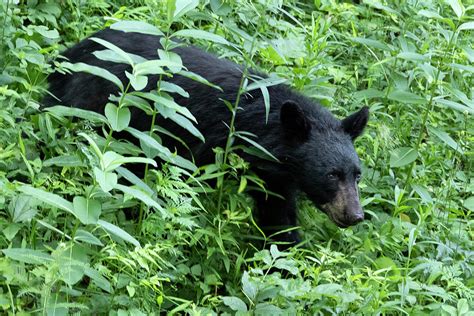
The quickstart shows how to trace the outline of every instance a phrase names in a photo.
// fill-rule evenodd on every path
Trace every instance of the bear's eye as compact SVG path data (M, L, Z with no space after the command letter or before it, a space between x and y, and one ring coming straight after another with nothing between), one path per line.
M330 181L335 181L339 179L339 176L337 172L331 172L327 174L327 179Z

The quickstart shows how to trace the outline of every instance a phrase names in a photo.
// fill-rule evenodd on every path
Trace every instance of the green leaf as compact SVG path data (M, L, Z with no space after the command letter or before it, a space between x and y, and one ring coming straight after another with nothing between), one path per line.
M61 156L53 157L44 161L43 162L43 166L46 167L52 166L67 167L82 167L86 166L86 164L82 162L79 156L73 155L65 155Z
M464 112L471 114L474 114L474 108L471 108L457 102L449 100L443 99L437 99L435 100L436 104L453 109L459 111L463 113Z
M105 114L111 126L114 131L121 131L128 127L131 119L131 114L130 110L126 107L119 108L115 105L111 103L107 103L105 107Z
M118 180L117 176L118 175L113 172L105 172L100 169L96 167L92 170L94 171L95 179L99 184L101 188L104 192L108 192L112 190L117 184L117 180Z
M470 21L472 22L466 22L460 25L458 29L458 31L469 30L474 30L474 21Z
M171 37L182 37L198 39L217 43L226 45L230 45L230 44L227 40L220 36L203 30L191 29L183 29L172 34Z
M130 127L125 130L141 141L143 141L148 146L155 149L159 152L158 156L165 161L166 161L186 169L193 171L198 168L191 162L177 155L172 154L168 149L159 143L152 137L142 132Z
M99 67L90 65L83 63L78 63L72 64L68 62L62 62L63 67L69 69L74 72L83 72L91 74L100 77L113 83L122 91L124 90L123 84L118 77L107 70Z
M98 271L90 267L85 266L84 272L93 282L95 284L100 288L109 293L113 292L112 291L112 287L109 281L102 276ZM109 225L110 225L117 227L111 224L109 224Z
M368 46L374 48L386 51L392 51L392 47L391 49L388 45L377 40L359 37L354 37L350 39L354 42Z
M110 223L103 220L98 220L98 224L108 232L113 235L123 240L132 244L137 247L141 247L139 242L133 237L125 231L122 229Z
M166 51L161 49L158 49L158 54L161 60L165 62L172 73L176 73L180 71L183 67L183 65L181 57L176 53L170 51Z
M234 311L238 311L247 312L247 307L245 303L239 298L238 297L234 297L224 296L222 299L224 304L229 307Z
M32 264L42 264L47 265L51 263L53 259L50 255L42 251L30 249L22 248L11 248L9 249L3 249L2 251L6 257L18 261L25 263Z
M162 81L160 84L159 91L164 91L170 93L176 93L182 96L182 97L189 98L189 93L179 86L173 83L165 81Z
M45 110L54 114L55 115L63 117L76 117L87 120L93 123L107 123L107 119L102 115L96 112L77 108L73 107L57 105L58 106L47 107Z
M181 114L194 122L198 122L197 121L191 112L185 107L179 105L170 97L166 97L158 95L154 93L148 93L136 92L134 94L140 97L150 100L163 106L172 109L177 112ZM160 109L161 108L157 108L159 111Z
M464 8L461 1L459 0L446 0L447 2L451 7L458 18L461 18L464 12Z
M155 75L166 74L162 67L174 67L179 66L169 61L157 60L148 60L135 65L134 69L133 70L134 75L138 76L139 75Z
M75 212L80 221L85 225L90 224L96 224L100 216L102 209L101 205L98 201L91 199L87 199L80 196L76 196L73 200L73 204Z
M176 0L175 3L175 8L173 16L173 19L176 20L195 8L196 8L199 3L199 0Z
M114 44L102 39L95 37L94 37L89 38L89 39L101 45L117 54L124 61L130 65L134 65L133 59L129 56L127 52L124 51L119 47Z
M148 77L143 75L132 74L127 71L125 73L126 76L129 80L131 85L135 91L139 91L144 90L148 83Z
M13 223L29 222L34 218L38 211L35 206L33 202L33 198L30 196L21 194L15 197L8 209Z
M213 84L203 77L195 73L183 70L181 70L178 74L193 80L211 87L223 92L223 89L217 85Z
M129 63L128 59L124 59L121 55L109 49L105 49L105 50L94 51L93 54L96 57L101 60L108 61L116 63L122 63L129 64ZM147 61L144 57L135 54L127 53L128 57L130 57L134 64L142 63Z
M412 61L424 61L428 60L428 57L417 53L409 52L402 52L397 55L398 59L399 58Z
M391 100L397 101L403 103L420 104L424 104L426 103L426 99L415 94L410 92L400 90L396 90L390 93L389 92L388 98Z
M414 184L412 187L414 190L421 198L424 203L432 203L433 201L433 200L428 190L423 186Z
M464 152L456 141L450 137L450 135L445 132L430 126L429 125L428 129L430 133L435 135L437 137L447 145L461 154L465 153Z
M271 153L266 149L255 141L247 137L242 135L243 134L238 132L234 134L236 135L235 136L247 142L253 146L261 152L266 156L272 160L276 162L279 162L278 158L277 158Z
M110 26L111 29L118 30L126 32L134 32L139 33L159 36L163 36L164 35L159 29L152 25L145 22L139 21L120 21L115 23Z
M366 99L379 98L384 96L386 94L382 91L371 88L368 89L359 91L355 93L354 94L354 98L360 100Z
M159 112L163 117L171 120L186 130L199 139L203 142L205 141L204 137L198 129L194 126L192 122L185 117L177 113L173 110L169 110L169 109L162 106L161 104L155 103L155 106Z
M59 34L57 30L53 29L54 30L50 30L45 26L39 25L36 25L34 29L36 32L45 37L49 39L55 39L59 38Z
M34 188L27 185L23 185L18 188L19 191L31 196L45 203L58 208L66 211L76 216L73 205L72 203L55 194L47 192L43 190Z
M101 246L103 246L103 243L96 237L91 233L87 231L79 229L78 229L74 237L74 241L79 241L94 245Z
M168 216L168 215L161 205L160 205L149 195L145 192L139 189L122 185L120 184L116 184L116 189L120 190L134 198L135 198L141 201L147 205L147 206L152 207L158 210L164 216Z
M249 275L247 271L244 271L244 273L242 277L242 288L245 295L252 301L254 301L256 297L258 291L256 286L250 279Z
M403 147L393 150L390 159L390 166L393 168L401 167L411 163L416 160L418 156L418 152L414 149L409 147Z
M463 206L467 209L473 212L474 212L474 196L472 196L468 198L464 201Z

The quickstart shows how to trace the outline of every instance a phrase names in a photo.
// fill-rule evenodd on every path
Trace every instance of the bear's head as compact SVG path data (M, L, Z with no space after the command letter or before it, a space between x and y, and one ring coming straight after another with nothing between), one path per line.
M324 109L313 111L305 104L300 105L293 101L285 101L282 106L280 112L280 118L286 138L291 145L289 154L285 158L299 188L323 211L340 227L346 227L356 224L364 219L364 214L359 201L358 185L361 175L360 161L352 142L360 135L368 122L369 112L367 106L342 120L337 119Z

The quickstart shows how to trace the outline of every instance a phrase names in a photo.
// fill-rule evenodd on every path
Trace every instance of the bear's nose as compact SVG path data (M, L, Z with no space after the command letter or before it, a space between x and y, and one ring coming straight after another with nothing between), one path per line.
M350 213L349 217L348 215L347 217L347 221L350 225L354 225L364 220L364 213L361 211L357 211L359 212Z

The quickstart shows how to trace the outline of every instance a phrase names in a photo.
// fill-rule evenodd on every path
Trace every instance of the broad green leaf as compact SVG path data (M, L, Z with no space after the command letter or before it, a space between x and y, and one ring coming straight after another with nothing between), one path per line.
M200 140L204 142L205 141L204 137L198 129L194 126L192 122L185 117L177 113L173 110L168 108L163 107L160 103L154 103L156 108L163 117L171 120L180 126L188 131L193 135L200 139Z
M116 63L122 63L129 64L128 59L122 58L124 57L114 51L109 49L104 49L106 50L94 51L93 54L94 56L101 60L108 61ZM143 57L139 55L128 53L127 52L128 58L129 56L135 65L139 63L146 62L147 60Z
M93 171L94 171L95 179L99 184L101 188L104 192L108 192L112 190L116 185L118 180L117 175L113 172L105 172L100 169L96 167L95 167Z
M167 67L169 68L172 73L176 73L180 71L183 67L182 60L180 56L176 53L170 51L166 51L161 49L158 49L158 54L161 60L167 63Z
M423 186L414 184L412 187L414 190L421 198L424 203L432 203L433 201L433 200L428 190Z
M428 57L417 53L411 52L402 52L398 54L397 57L402 59L414 61L424 61L428 60Z
M139 91L144 90L148 83L148 77L143 75L132 74L127 71L125 73L127 78L129 79L131 85L135 91Z
M181 70L178 74L193 80L211 87L223 92L223 89L217 85L213 84L203 77L195 73L183 70Z
M58 208L66 211L76 216L73 205L72 203L57 195L52 193L50 193L40 189L37 189L27 185L23 185L18 188L18 190L39 200L45 203Z
M405 91L400 90L396 90L390 93L389 93L388 97L389 99L403 103L418 104L422 104L426 103L426 99L413 93Z
M131 119L131 114L130 110L126 107L122 107L120 108L115 105L111 103L107 103L105 107L105 114L111 126L114 131L121 131L128 127Z
M281 258L276 260L274 267L278 269L285 270L291 273L291 274L296 275L298 274L298 269L294 260L290 260L285 258Z
M461 18L464 12L464 6L463 6L461 1L459 0L446 0L453 10L458 18Z
M96 237L91 233L87 231L79 229L78 229L74 237L74 241L79 241L94 245L101 246L103 246L103 243Z
M112 151L108 151L102 156L101 163L101 167L103 171L112 171L119 167L123 164L130 163L145 163L153 165L155 167L157 166L156 162L152 159L140 157L124 157Z
M46 167L52 166L67 167L83 167L87 165L85 163L81 161L80 157L75 155L63 155L65 156L61 156L53 157L44 161L43 162L43 166Z
M141 247L139 242L133 237L128 233L119 227L103 220L98 220L98 224L108 232L113 235L123 240L132 244L137 247Z
M258 290L256 285L250 279L250 277L247 271L244 271L244 273L242 277L242 289L244 294L252 301L254 301L256 297Z
M472 196L468 198L464 201L463 206L467 209L473 212L474 212L474 196Z
M393 150L390 159L390 166L393 168L401 167L411 163L416 160L418 156L418 152L414 149L409 147L403 147Z
M102 276L98 271L90 267L85 267L84 272L93 282L95 284L102 289L107 292L110 293L112 292L112 287L109 281ZM119 228L111 224L107 223L109 225L111 225L117 228ZM113 234L113 233L109 231L109 232Z
M199 0L176 0L175 3L175 8L173 16L173 19L176 20L195 8L196 8L199 3Z
M272 304L268 303L257 303L254 310L254 315L285 315L284 311L280 308Z
M159 91L164 91L170 93L176 93L182 96L182 97L189 98L189 93L179 86L173 83L165 81L160 82Z
M12 248L8 249L3 249L2 251L6 257L18 261L25 263L32 264L42 264L47 265L53 262L53 258L48 254L42 251L38 250L29 249L23 248Z
M183 29L172 34L171 37L186 37L208 41L209 41L221 44L230 45L230 43L224 38L220 36L203 30L191 29Z
M392 51L392 47L391 49L388 45L377 40L359 37L355 37L351 38L351 40L357 43L361 44L374 48L380 49L386 51Z
M459 26L458 31L469 30L474 30L474 22L472 21L470 22L466 22L462 24Z
M11 218L13 223L29 222L34 218L38 211L32 197L28 195L21 194L14 198L8 209Z
M116 188L116 189L120 190L125 193L141 201L147 205L147 206L152 207L158 210L163 216L167 216L166 212L165 211L162 206L155 201L152 197L145 192L139 189L122 185L117 183Z
M170 96L169 98L155 94L156 93L149 93L137 92L133 94L149 100L150 100L165 107L167 107L181 114L194 122L197 122L195 118L189 110L185 107L178 105ZM160 110L159 108L156 109Z
M36 32L45 37L49 39L55 39L59 38L59 34L57 30L56 29L50 30L45 26L40 25L36 25L34 29Z
M264 154L272 160L276 162L279 162L278 158L277 158L271 153L266 149L255 141L247 137L242 135L242 133L238 133L238 131L235 135L253 146Z
M400 270L396 264L392 259L388 257L383 256L378 258L373 262L377 270L378 269L386 269L390 272L389 276L396 276L396 277L400 276Z
M462 154L464 153L460 146L459 145L455 140L450 137L450 135L445 132L430 126L429 125L428 129L430 133L435 135L436 136L447 145Z
M461 112L466 112L470 114L474 114L474 108L471 108L457 102L449 100L443 99L437 99L435 100L436 104L444 106Z
M163 36L164 35L159 29L152 25L145 22L139 21L120 21L115 23L110 26L111 29L118 30L126 32L134 32L139 33L159 36Z
M78 63L72 64L68 62L63 62L62 64L65 68L69 69L74 72L83 72L91 74L100 77L113 83L122 91L124 90L123 84L118 77L107 70L99 67L90 65L83 63Z
M57 105L58 106L46 107L45 110L59 116L64 117L76 117L87 120L93 123L107 123L107 119L102 115L96 112L77 108L73 107Z
M117 168L118 173L130 182L138 187L150 196L154 194L154 192L149 186L133 173L128 170L128 169L121 167Z
M225 296L221 298L223 299L222 300L225 305L229 307L234 311L238 311L247 312L247 307L245 303L239 298L237 297L233 297Z
M120 58L130 65L134 65L133 59L129 56L127 52L124 51L119 47L112 43L97 37L91 37L89 39L99 44L112 51L118 55L120 56Z
M80 221L85 225L90 224L96 224L100 216L102 209L100 202L96 200L90 199L80 196L76 196L73 200L73 204L75 212Z
M425 17L430 18L438 19L442 19L444 18L435 11L427 10L421 10L417 12L419 13L418 14Z
M134 75L155 75L166 74L162 67L168 66L175 67L174 63L168 61L158 60L149 60L140 63L136 65L135 66L133 70Z
M379 98L384 96L386 94L382 91L371 88L368 89L359 91L355 93L354 94L354 98L359 99L359 100L366 99Z
M172 154L168 149L159 143L152 137L142 132L130 127L125 130L141 141L145 143L150 147L156 149L159 153L159 157L165 161L176 165L189 170L193 171L198 168L191 162L177 155Z

